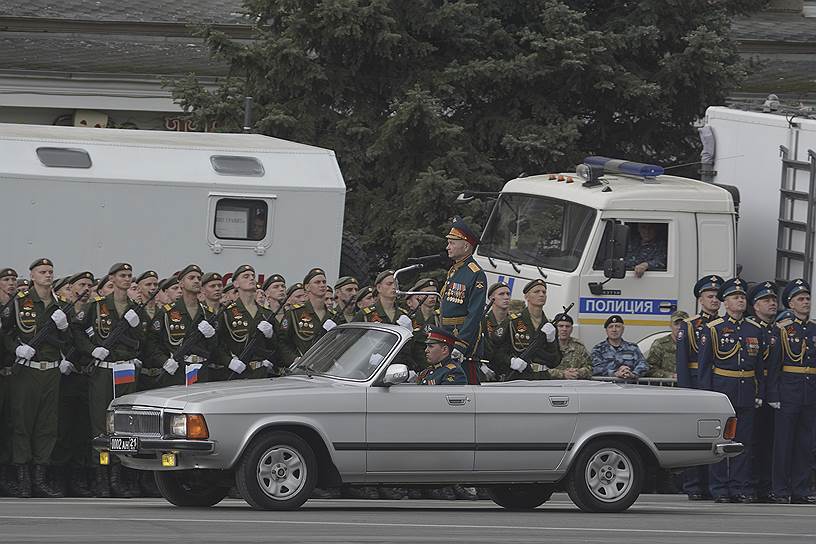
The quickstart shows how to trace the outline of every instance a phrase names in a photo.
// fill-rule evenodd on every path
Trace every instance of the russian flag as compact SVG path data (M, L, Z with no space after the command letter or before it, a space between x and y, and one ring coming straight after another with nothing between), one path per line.
M196 383L198 380L198 374L199 370L202 366L202 364L190 364L185 366L186 381L186 385L190 385Z
M131 362L123 362L121 363L115 363L113 369L113 375L114 385L120 385L130 383L134 383L136 379L135 363Z

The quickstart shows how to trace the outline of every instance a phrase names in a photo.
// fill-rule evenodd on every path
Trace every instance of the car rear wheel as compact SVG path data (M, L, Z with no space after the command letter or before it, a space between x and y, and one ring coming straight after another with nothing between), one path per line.
M567 491L572 501L582 510L588 512L620 512L630 507L638 497L642 488L644 473L644 464L639 453L625 441L620 439L611 438L593 441L580 452L567 479Z
M317 474L317 460L310 446L301 438L293 433L277 431L264 434L254 439L243 456L236 471L236 485L241 495L253 508L265 510L291 510L299 508L310 496L316 484Z
M229 487L222 484L220 471L198 470L184 470L180 471L154 471L156 485L162 497L172 504L181 507L209 507L217 504L226 497L229 491Z
M488 488L488 493L491 499L498 505L510 510L532 510L549 500L554 490L554 486L549 484L518 484L514 485L494 486Z

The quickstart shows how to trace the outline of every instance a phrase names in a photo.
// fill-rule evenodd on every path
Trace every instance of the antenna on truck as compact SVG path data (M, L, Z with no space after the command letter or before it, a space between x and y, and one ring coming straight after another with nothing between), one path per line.
M243 133L251 133L252 129L252 116L253 98L250 96L246 96L244 99L244 112Z

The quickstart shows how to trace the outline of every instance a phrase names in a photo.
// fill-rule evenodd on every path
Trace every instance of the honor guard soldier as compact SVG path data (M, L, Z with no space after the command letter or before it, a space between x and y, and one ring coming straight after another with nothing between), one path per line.
M87 486L87 472L92 451L90 441L91 435L88 398L89 392L88 375L86 368L91 359L81 353L74 346L64 355L60 365L61 376L58 439L52 455L52 464L59 474L57 479L60 490L74 497L92 497L95 493ZM81 327L76 325L83 321L92 293L94 278L90 271L84 271L69 277L67 283L68 292L64 298L74 303L73 319L71 329L74 345L77 336L84 334Z
M688 388L699 389L698 376L699 365L698 358L700 338L707 324L711 321L718 318L720 303L717 294L725 280L717 275L708 275L699 279L694 286L693 293L697 300L700 312L684 321L684 325L678 332L676 359L677 386ZM682 488L690 500L710 500L708 478L709 468L706 464L685 469L682 473Z
M498 282L493 284L488 288L487 295L489 307L484 317L482 326L484 338L484 356L490 363L482 364L480 370L486 381L495 381L498 376L494 369L499 362L500 356L499 348L503 345L508 328L511 293L510 286L504 282Z
M167 304L174 304L181 296L182 292L176 274L160 281L158 284L159 292L157 295L156 299L160 306Z
M343 276L334 284L336 303L335 312L338 325L352 322L357 311L354 300L359 290L358 280L351 276Z
M200 364L199 376L203 380L207 365L213 358L216 346L215 329L209 321L214 313L198 301L201 285L202 270L197 264L189 264L177 274L183 295L173 304L166 304L154 319L148 333L148 349L149 357L146 362L150 367L163 369L157 380L159 387L186 384L186 365ZM184 353L179 352L184 345Z
M755 412L752 450L753 454L752 467L756 497L758 502L766 503L771 501L772 489L773 443L775 410L765 401ZM778 303L775 283L768 281L755 283L748 291L748 304L758 324L764 329L771 343L771 353L776 341L776 328L774 324L777 313ZM764 363L763 378L767 380L769 369L770 359L766 359Z
M365 286L360 289L355 297L354 302L358 312L363 309L373 305L375 302L375 296L373 287L369 286Z
M557 367L561 361L561 354L558 344L555 326L548 319L543 310L547 297L547 283L542 279L531 280L524 288L523 292L527 305L521 313L510 315L506 331L500 335L503 339L498 349L498 357L497 366L500 371L502 381L522 379L549 379L548 370ZM527 349L534 343L538 345L531 351ZM544 336L544 341L538 340L540 335Z
M562 354L561 363L558 368L550 369L549 374L550 379L591 379L592 373L592 363L591 358L584 344L580 341L572 337L574 322L570 315L561 312L552 320L557 329L559 347Z
M106 411L112 399L138 390L137 380L126 380L114 385L114 367L133 365L137 376L143 362L139 358L143 347L144 335L143 323L148 319L139 305L128 298L127 294L133 279L131 265L127 263L116 263L109 269L108 276L113 286L113 292L105 297L96 297L88 307L85 317L80 326L84 334L75 334L76 344L80 353L92 359L89 383L89 408L92 437L106 432ZM118 459L114 456L99 455L97 470L97 497L109 493L119 497L131 497L135 494L126 485ZM101 463L106 461L110 464L110 469Z
M4 348L0 350L0 494L7 496L16 496L19 492L16 484L17 476L16 472L11 464L12 459L11 440L12 436L11 415L11 378L15 358L13 353L5 347L6 341L4 327L12 314L14 298L17 293L17 272L11 268L2 268L0 272L0 347Z
M793 312L793 317L780 320L776 325L776 335L770 363L766 396L768 403L775 409L773 465L772 471L773 503L815 504L816 500L810 487L810 480L814 451L814 421L816 417L816 323L809 321L811 301L811 287L805 279L795 279L788 283L782 292L782 302Z
M454 262L447 274L446 280L442 289L440 306L442 326L458 340L453 352L453 358L457 359L462 357L480 358L482 354L481 343L481 325L484 314L487 287L486 274L472 257L480 238L462 219L456 218L447 237L447 254Z
M303 303L295 303L287 313L286 322L281 324L281 336L287 358L287 366L293 362L295 358L302 356L324 333L338 325L334 320L334 314L325 306L326 276L324 271L319 268L313 268L305 276L302 285L308 299Z
M266 308L271 311L279 325L285 316L286 283L284 277L279 274L271 274L264 282L262 286L266 296Z
M156 296L150 300L151 296L158 288L159 281L157 272L153 270L148 270L137 276L134 282L137 287L137 295L134 300L141 305L144 301L148 301L143 308L145 313L149 319L153 319L156 315L160 306Z
M13 310L2 325L7 346L16 357L16 365L11 378L12 446L13 462L17 468L19 497L35 496L51 498L64 496L57 490L52 488L47 481L47 469L58 434L58 417L60 374L59 365L63 355L71 346L68 316L52 293L53 264L48 258L35 260L30 266L31 290L19 292L14 300ZM34 466L33 485L29 464Z
M157 272L153 270L147 270L139 275L134 281L136 288L136 296L132 300L138 304L142 304L147 301L143 306L145 321L141 324L145 341L142 342L142 350L138 358L144 363L139 371L138 390L147 390L158 387L158 379L162 372L161 365L155 366L150 362L149 345L150 347L149 337L155 322L159 317L161 306L159 302L161 291L151 298L152 294L158 289L160 284Z
M210 272L203 275L201 281L201 290L204 295L204 305L207 307L213 309L216 313L221 307L221 303L223 287L223 276L216 272Z
M285 311L288 312L294 305L298 304L303 305L309 298L304 288L303 283L298 282L287 288L286 294Z
M399 324L406 328L413 330L411 320L403 310L396 304L396 284L394 276L394 270L386 270L379 273L376 277L374 287L376 295L376 300L374 304L361 310L355 317L355 321L360 322Z
M222 298L221 302L222 306L226 306L230 304L236 300L237 296L237 291L233 282L230 280L223 286L222 293Z
M283 364L284 355L277 337L278 333L276 323L270 312L255 303L255 291L257 287L255 271L251 265L246 264L238 267L232 276L232 280L238 292L238 298L224 309L218 329L218 344L219 356L216 363L225 365L230 373L225 377L211 374L210 380L245 378L260 378L281 375L287 365Z
M467 385L467 378L461 367L451 359L451 353L458 340L442 327L431 327L427 335L425 348L427 367L417 376L417 384L422 385Z
M719 392L727 395L736 412L737 424L735 440L746 446L743 454L710 466L709 472L710 492L716 502L755 502L751 468L751 449L754 409L762 404L763 388L763 361L770 346L765 330L754 319L745 317L747 302L744 280L733 278L723 283L717 295L724 304L726 312L724 316L708 323L700 338L699 367L698 372L700 389Z
M410 292L426 292L431 294L425 295L412 295L411 299L415 299L416 306L408 316L412 322L413 339L410 349L411 354L409 364L410 369L419 372L425 368L425 340L430 327L440 327L440 315L437 305L437 295L440 283L430 277L418 281L411 287Z

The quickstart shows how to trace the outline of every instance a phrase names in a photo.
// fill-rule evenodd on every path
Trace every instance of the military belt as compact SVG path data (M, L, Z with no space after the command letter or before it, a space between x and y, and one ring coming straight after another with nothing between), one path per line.
M104 361L99 361L97 364L98 368L113 369L116 364L135 362L133 358L128 360L121 360L112 362Z
M28 361L22 365L35 369L45 371L54 369L59 367L59 362L55 361Z
M443 326L448 325L463 325L465 322L465 317L442 317L441 321Z
M158 376L162 373L163 369L161 368L146 368L142 367L140 371L140 374L145 375L150 377L154 377Z
M211 369L220 370L226 368L226 366L225 365L217 364L208 364L207 367Z
M183 358L184 362L188 364L195 364L204 363L208 360L207 359L201 356L195 355L188 355Z
M816 367L808 367L800 366L784 365L782 368L783 372L793 373L800 374L816 374Z
M734 378L750 378L755 377L756 374L754 370L729 370L718 368L714 368L713 373L720 376Z
M697 362L689 362L688 364L688 368L691 369L695 369L695 370L699 368L699 363Z

